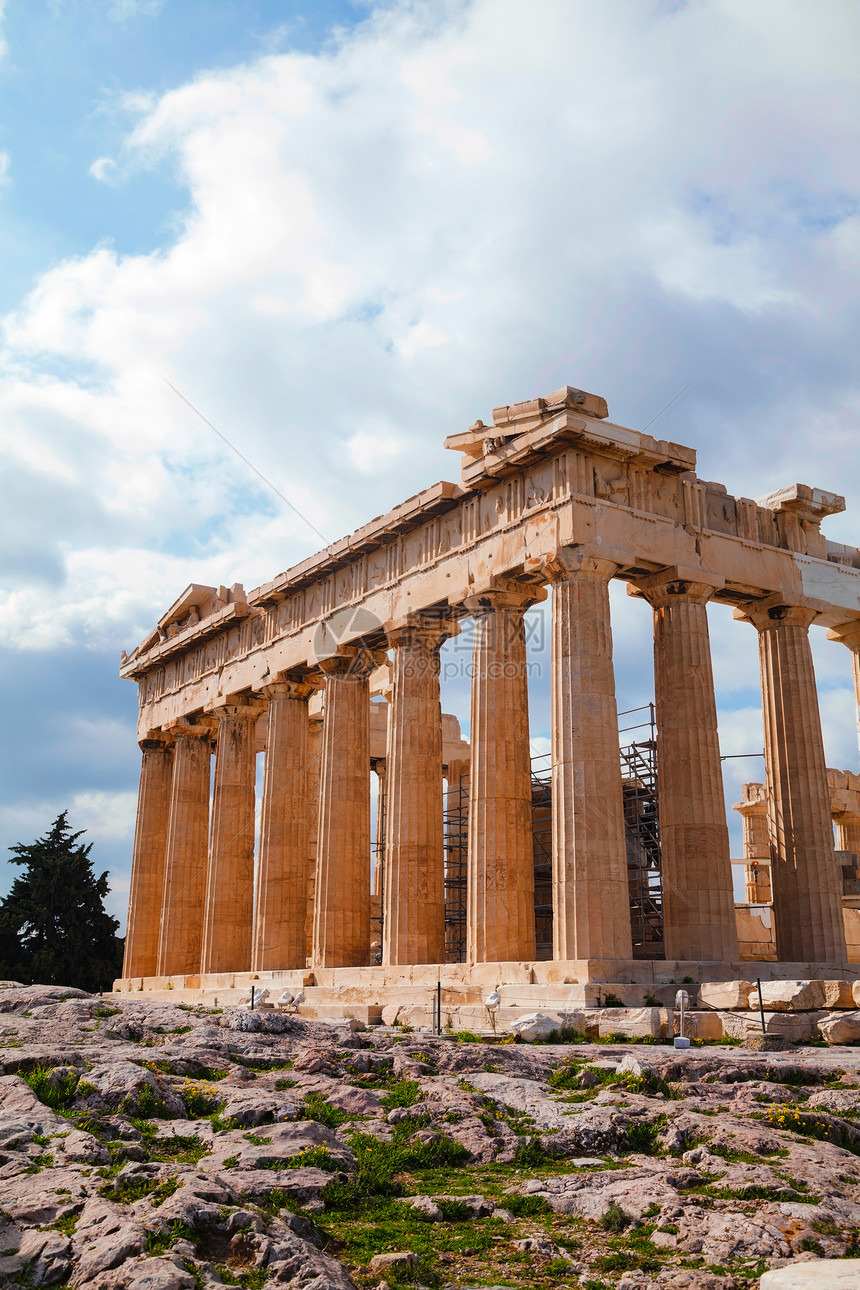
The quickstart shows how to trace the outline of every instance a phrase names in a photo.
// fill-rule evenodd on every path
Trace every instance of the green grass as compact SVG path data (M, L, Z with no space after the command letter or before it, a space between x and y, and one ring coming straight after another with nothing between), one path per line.
M459 1167L469 1157L466 1149L445 1135L439 1135L427 1144L396 1136L393 1142L383 1142L371 1135L356 1132L351 1135L350 1143L357 1159L357 1169L353 1180L346 1183L335 1181L327 1185L322 1194L327 1210L352 1211L362 1208L370 1197L393 1197L401 1195L404 1189L399 1175L417 1170Z
M401 1080L391 1086L389 1090L381 1100L382 1108L388 1111L397 1107L407 1108L412 1106L419 1100L420 1087L417 1081L409 1080Z
M299 1113L299 1119L310 1120L320 1123L329 1128L335 1129L346 1122L360 1117L355 1116L343 1111L329 1103L319 1093L307 1093Z
M238 1054L232 1054L232 1060L239 1065L254 1072L264 1072L291 1068L293 1063L292 1059L283 1059L275 1057L257 1058L246 1057Z
M151 1256L163 1255L178 1241L182 1239L194 1243L196 1235L191 1227L176 1219L167 1230L161 1231L148 1230L145 1235L145 1252Z
M100 1196L120 1204L130 1204L147 1196L151 1197L153 1206L159 1205L179 1188L179 1181L173 1178L162 1181L151 1178L141 1178L121 1181L108 1181L98 1188Z
M41 1102L56 1112L62 1113L69 1109L74 1103L80 1080L80 1072L72 1071L53 1077L55 1069L39 1065L26 1072L20 1072L21 1076Z
M268 1161L260 1167L273 1170L309 1168L316 1168L332 1173L336 1172L339 1166L325 1145L305 1147L294 1156Z
M173 1161L179 1163L197 1164L201 1158L210 1153L209 1147L202 1142L200 1138L195 1136L177 1136L164 1138L156 1137L147 1143L151 1160L162 1162Z

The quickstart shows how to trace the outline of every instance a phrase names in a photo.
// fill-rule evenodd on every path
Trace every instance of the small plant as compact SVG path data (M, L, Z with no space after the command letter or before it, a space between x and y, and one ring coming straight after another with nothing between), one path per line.
M290 1078L280 1078L275 1081L275 1089L278 1091L283 1091L291 1088L297 1086L297 1081Z
M162 1231L148 1230L145 1235L145 1249L147 1254L151 1256L164 1254L179 1240L195 1241L194 1231L186 1224L176 1219L167 1230Z
M659 1001L651 992L647 992L644 997L644 1005L650 1007L660 1006Z
M482 1037L474 1032L466 1030L462 1030L453 1032L453 1038L459 1043L483 1043Z
M518 1143L514 1155L514 1163L521 1168L534 1168L541 1167L554 1162L555 1158L548 1152L539 1138L529 1137L526 1141Z
M300 1112L300 1118L315 1121L333 1129L353 1118L352 1116L329 1103L319 1093L308 1093L306 1097Z
M217 1091L198 1084L190 1080L186 1080L180 1088L180 1095L189 1118L194 1119L218 1115L226 1103L217 1098Z
M19 1072L41 1103L62 1114L73 1104L79 1084L80 1075L77 1069L61 1073L57 1069L38 1065L28 1072Z
M616 994L612 992L608 992L604 997L602 1006L609 1008L618 1008L623 1007L622 999Z
M165 1119L172 1118L163 1099L159 1098L152 1086L148 1084L144 1084L135 1095L129 1095L123 1101L120 1108L122 1113L142 1119L157 1118Z
M633 1221L630 1215L613 1200L599 1221L601 1226L605 1231L616 1233L622 1233Z

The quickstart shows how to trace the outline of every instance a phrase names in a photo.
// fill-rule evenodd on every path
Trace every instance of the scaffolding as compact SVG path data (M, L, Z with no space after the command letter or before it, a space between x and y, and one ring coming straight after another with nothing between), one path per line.
M655 708L653 703L619 713L619 719L643 718L620 728L619 735L642 732L645 736L620 747L633 955L635 959L663 958L664 946ZM467 861L469 778L465 775L447 783L444 816L445 882L445 947L446 963L466 961ZM548 753L531 757L532 823L536 959L551 960L553 947L552 866L552 756ZM385 795L381 792L378 807L382 814L373 851L382 879L380 890L384 893L383 854ZM381 945L382 909L373 922Z
M642 716L642 720L621 727L619 734L641 732L647 736L621 746L623 810L624 810L633 955L634 959L657 959L665 957L662 897L662 882L657 765L657 735L654 703L620 713L618 719Z
M538 754L531 757L532 817L532 832L534 875L534 899L536 959L542 961L551 960L553 952L552 857L552 807L551 754Z
M461 775L456 781L448 780L444 817L445 877L445 943L446 963L465 962L466 950L467 851L469 781L467 775Z

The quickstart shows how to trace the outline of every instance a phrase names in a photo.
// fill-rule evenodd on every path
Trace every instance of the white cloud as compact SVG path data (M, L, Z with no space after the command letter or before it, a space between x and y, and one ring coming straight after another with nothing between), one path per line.
M98 643L131 646L189 580L255 585L321 545L313 531L283 507L163 382L165 375L323 532L335 538L459 467L440 441L498 404L547 392L567 380L604 392L616 419L642 423L694 374L700 381L654 429L700 447L704 472L749 496L808 473L858 499L860 475L852 445L858 395L851 335L856 330L857 88L845 53L860 23L850 6L826 6L810 25L803 0L780 0L779 23L734 0L657 12L637 3L491 0L386 5L320 55L280 54L196 79L161 96L126 96L138 120L119 156L93 161L94 177L112 182L167 157L188 189L187 209L176 233L150 254L121 256L107 245L48 269L5 322L0 367L0 452L9 478L5 640L26 649ZM629 673L624 702L651 694L636 609L619 611L617 653ZM752 631L746 647L715 637L717 681L736 690L736 656L748 676ZM849 540L858 534L853 518L828 525ZM805 427L815 423L814 468Z

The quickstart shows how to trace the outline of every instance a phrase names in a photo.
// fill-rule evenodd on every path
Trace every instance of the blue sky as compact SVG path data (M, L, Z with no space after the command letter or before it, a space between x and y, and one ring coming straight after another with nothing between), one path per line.
M858 157L860 11L846 0L811 8L805 0L709 0L679 5L626 0L389 0L386 4L205 0L8 0L0 8L0 467L6 487L0 530L0 690L9 738L0 756L0 848L34 838L64 806L93 842L96 865L112 870L114 911L124 913L137 771L135 690L115 675L120 648L130 649L189 581L255 586L319 547L319 537L250 473L163 382L179 387L327 537L335 538L460 467L441 441L496 406L573 384L605 395L613 420L641 428L690 381L653 430L698 449L700 475L750 497L798 480L845 493L849 510L825 524L831 538L860 542L857 351L860 248ZM755 635L717 605L711 625L724 753L761 748ZM848 652L812 632L830 765L858 766ZM616 587L613 602L620 707L647 702L652 694L648 613ZM545 656L536 651L532 733L540 749L549 735ZM451 681L444 702L466 720L467 687ZM727 763L729 803L737 798L743 763ZM14 874L0 859L0 891Z

